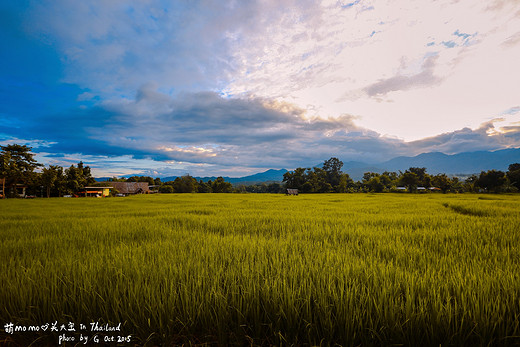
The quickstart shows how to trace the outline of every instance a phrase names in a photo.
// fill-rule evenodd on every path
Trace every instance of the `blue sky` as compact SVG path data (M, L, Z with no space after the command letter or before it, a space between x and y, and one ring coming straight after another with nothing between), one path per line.
M396 156L435 151L447 153L520 147L520 68L520 3L516 1L440 1L419 4L412 1L145 1L6 1L0 2L0 144L19 143L31 145L42 163L68 166L81 160L92 167L97 176L140 174L163 176L186 174L241 176L269 169L316 165L334 155L343 160L382 161Z

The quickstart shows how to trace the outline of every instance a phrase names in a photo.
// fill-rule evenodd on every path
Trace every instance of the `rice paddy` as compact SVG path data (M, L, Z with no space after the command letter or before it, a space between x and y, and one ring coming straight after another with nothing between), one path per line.
M161 195L100 199L70 199L0 200L0 344L21 345L59 344L61 331L42 330L42 325L54 322L75 324L74 340L64 345L78 345L81 325L96 322L116 326L120 323L121 345L168 345L189 344L254 345L516 345L520 344L520 195L367 194L324 194L291 196L263 194L166 194ZM38 331L6 333L6 322L21 326L39 326ZM114 334L100 331L100 338Z

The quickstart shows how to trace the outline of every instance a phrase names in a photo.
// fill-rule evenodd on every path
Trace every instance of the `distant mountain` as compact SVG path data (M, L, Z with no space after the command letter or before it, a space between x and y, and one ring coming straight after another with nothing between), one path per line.
M243 177L237 178L231 178L229 182L234 183L253 182L282 181L283 179L283 175L289 170L283 169L276 170L274 169L269 169L267 171Z
M346 170L356 169L365 168L369 166L372 166L372 164L368 164L364 162L354 161L347 161L349 162L344 162L343 167L342 167L344 172ZM322 164L320 164L320 167L322 167Z
M105 182L112 178L113 177L95 177L96 182Z
M400 156L381 163L371 164L365 164L358 162L348 162L356 164L350 166L344 165L344 171L348 173L354 180L360 180L365 172L376 172L381 173L385 171L403 171L411 167L425 167L430 174L444 173L452 175L462 175L477 174L481 172L493 169L507 171L509 164L520 162L520 147L513 149L507 149L490 152L491 151L483 151L467 152L450 155L438 152L425 153L412 157Z
M283 174L289 170L283 169L274 170L276 169L270 169L264 172L242 177L223 177L225 181L229 182L233 184L251 184L270 181L275 182L281 182L283 179ZM216 176L212 176L210 177L193 177L197 180L201 180L205 182L216 179ZM177 176L162 177L161 180L164 182L173 181Z
M414 157L398 157L377 165L382 168L389 171L404 170L410 167L426 167L428 173L433 174L439 173L456 174L470 174L493 169L507 171L509 164L520 162L520 148L514 149L505 149L492 152L486 151L466 152L452 155L448 155L438 152L424 153Z
M344 172L349 174L350 178L351 178L356 181L358 181L362 180L363 174L366 172L372 172L381 173L387 170L385 170L378 166L367 166L370 164L366 164L366 166L362 166L353 168L348 168L341 170Z

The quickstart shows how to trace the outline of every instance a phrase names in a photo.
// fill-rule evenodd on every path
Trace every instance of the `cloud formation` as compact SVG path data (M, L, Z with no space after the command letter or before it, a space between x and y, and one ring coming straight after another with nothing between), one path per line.
M494 127L500 119L489 122L474 130L467 128L412 142L385 136L356 124L356 117L349 115L333 118L309 118L301 108L285 103L274 103L264 99L254 98L247 99L225 98L213 92L189 93L174 97L161 93L146 85L137 94L136 99L114 100L88 110L83 110L85 116L78 116L81 122L71 120L71 113L54 116L53 123L62 126L46 127L35 120L32 131L35 136L44 136L56 142L45 147L45 153L80 153L98 163L98 167L120 163L120 168L130 166L117 159L124 157L130 163L134 161L148 165L148 169L164 175L191 173L195 175L222 174L248 174L271 168L292 168L300 166L314 166L334 155L344 161L357 160L377 162L401 155L411 156L426 152L439 151L450 154L466 151L493 150L520 146L520 126Z
M368 96L372 97L385 95L390 92L395 91L405 91L414 88L431 86L441 82L441 78L435 76L434 73L435 62L437 58L436 56L430 56L425 59L420 72L409 76L401 74L396 75L387 79L381 80L364 88L364 90Z
M111 1L100 5L92 1L73 2L65 0L33 3L25 18L26 30L34 36L56 47L66 61L65 82L80 84L106 96L121 93L128 96L143 84L153 82L168 91L193 91L222 89L237 71L244 68L252 62L240 60L233 50L256 44L251 39L259 33L265 33L268 27L275 23L289 11L295 13L310 13L314 7L312 1L299 1L293 0L258 2L238 2L232 1L202 2L198 1L165 3L160 1Z

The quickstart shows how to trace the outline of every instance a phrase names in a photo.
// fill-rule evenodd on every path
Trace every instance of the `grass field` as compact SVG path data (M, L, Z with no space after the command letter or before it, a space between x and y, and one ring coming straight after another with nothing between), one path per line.
M22 326L40 326L50 322L74 322L76 327L93 322L121 324L121 335L131 335L129 344L168 345L187 343L251 344L260 345L328 345L336 343L343 345L520 345L520 196L502 195L323 194L294 196L254 194L167 194L125 198L0 200L0 327L9 322ZM33 332L0 333L0 342L23 345L57 344L60 333L41 330Z

